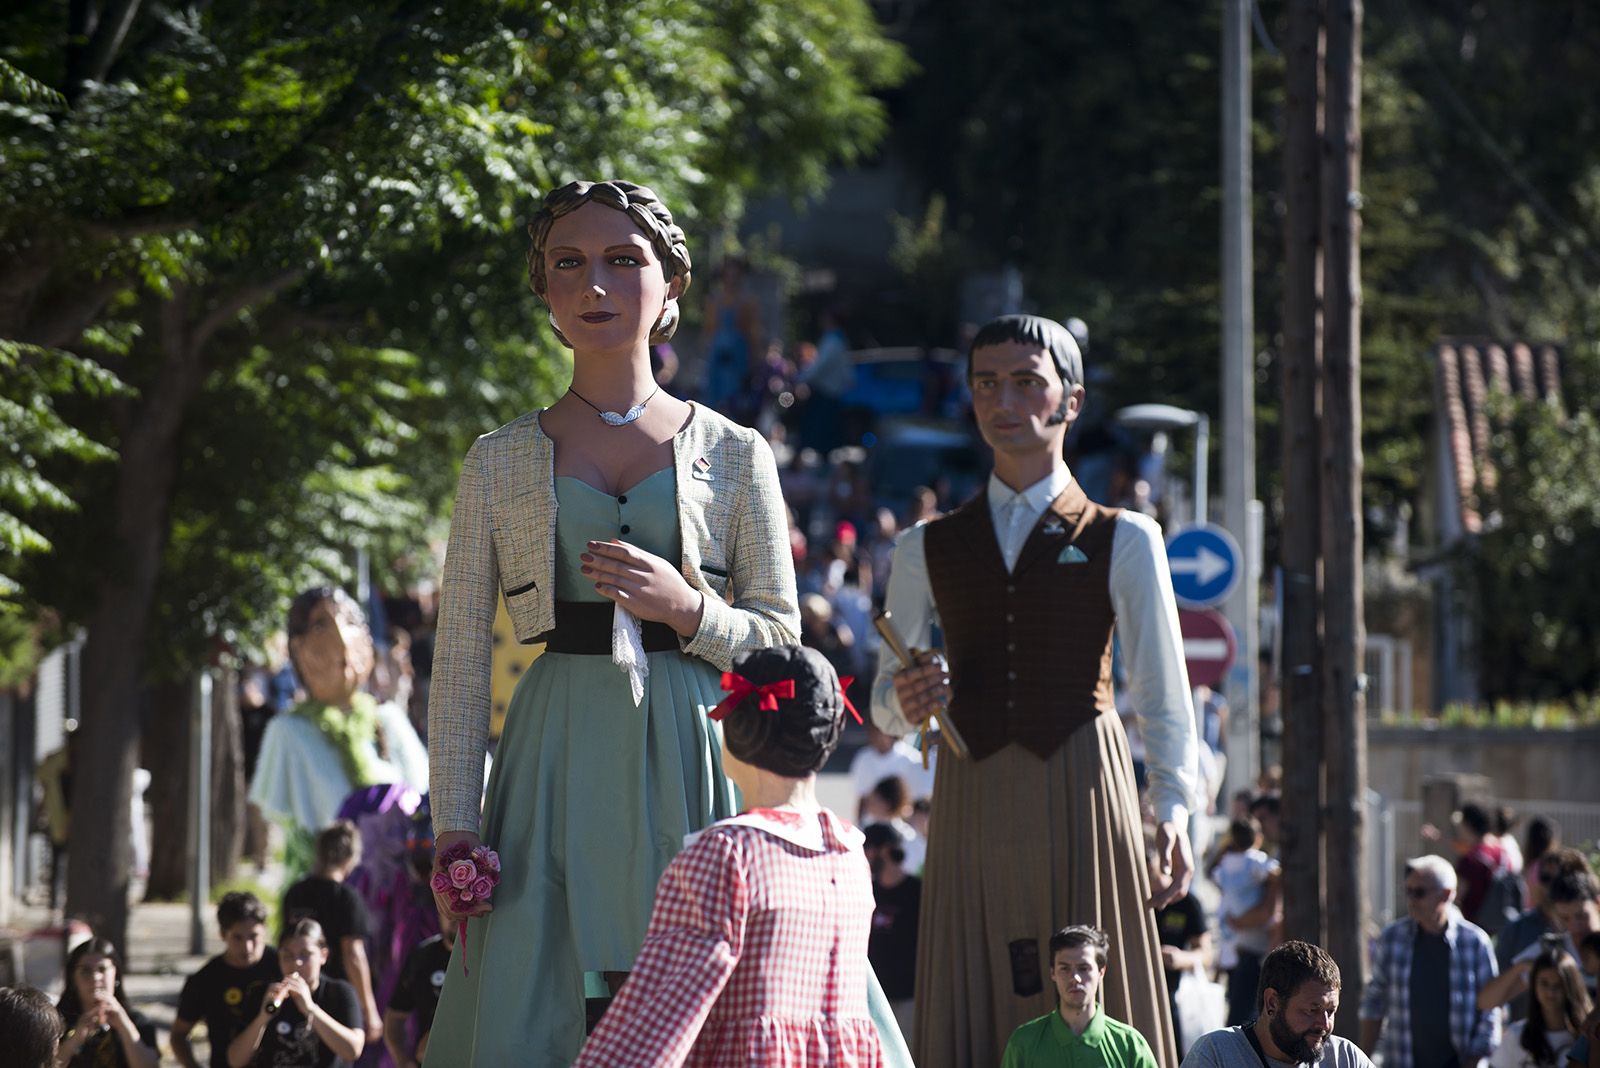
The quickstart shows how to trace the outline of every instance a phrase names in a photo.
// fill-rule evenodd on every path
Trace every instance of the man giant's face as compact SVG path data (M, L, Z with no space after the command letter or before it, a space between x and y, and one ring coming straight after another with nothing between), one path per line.
M1028 342L1007 341L982 347L972 352L970 378L975 416L985 441L999 453L1031 453L1062 435L1080 410L1084 395L1081 385L1067 391L1050 354L1040 345ZM1065 424L1051 424L1061 406L1066 394L1067 417Z
M374 650L370 633L363 622L352 613L343 612L333 599L324 599L311 610L306 632L291 639L290 650L296 667L308 692L314 700L336 707L343 707L367 680L374 666Z
M1325 1042L1330 1034L1339 1003L1339 989L1313 980L1305 980L1286 1001L1278 997L1277 992L1269 989L1263 995L1263 1011L1268 1014L1268 1030L1274 1044L1297 1064L1316 1063L1320 1060Z

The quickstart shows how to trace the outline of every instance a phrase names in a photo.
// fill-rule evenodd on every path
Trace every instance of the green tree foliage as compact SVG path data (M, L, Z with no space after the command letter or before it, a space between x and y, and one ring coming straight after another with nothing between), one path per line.
M1473 603L1481 690L1487 699L1580 699L1600 692L1600 485L1585 473L1600 469L1600 420L1591 409L1566 417L1557 406L1523 400L1504 407L1498 416L1487 463L1480 475L1485 531L1463 544L1462 566Z
M348 580L354 548L430 570L429 541L468 441L552 394L566 363L523 284L523 229L540 193L576 177L625 177L655 186L691 231L738 209L750 190L815 193L830 164L862 153L883 130L883 108L867 92L896 77L903 61L858 0L468 0L448 6L409 0L156 6L135 0L13 4L0 22L0 82L25 86L0 108L0 332L39 374L128 387L114 396L80 389L39 408L39 383L0 368L0 398L37 413L56 407L81 456L102 441L116 462L10 474L1 483L19 541L55 549L25 557L11 575L29 603L85 626L82 765L74 779L74 807L104 818L74 822L72 854L106 862L73 867L67 906L120 940L126 920L126 805L139 726L130 704L144 682L202 662L219 639L258 636L278 625L288 593L316 577ZM75 459L60 443L34 445L34 458Z
M955 285L962 272L1011 264L1023 269L1030 295L1044 314L1082 316L1093 327L1091 363L1113 376L1100 390L1109 405L1155 399L1217 412L1220 249L1220 7L1136 0L1115 4L964 3L932 0L917 7L905 38L921 73L897 95L896 147L939 208L945 254L915 259L921 285L940 341L954 336ZM1600 288L1600 139L1594 129L1600 109L1600 22L1584 0L1519 5L1450 0L1411 0L1366 8L1363 105L1363 394L1367 500L1385 511L1422 493L1431 400L1426 354L1441 335L1562 340L1580 338ZM1280 309L1283 58L1258 37L1253 40L1255 241L1260 486L1270 498L1278 479L1276 354ZM1261 5L1266 37L1282 39L1283 5Z
M345 577L352 543L365 542L390 558L416 553L453 484L454 461L470 438L549 396L565 365L522 282L523 225L540 192L575 176L622 175L654 185L690 226L738 211L749 190L816 193L830 163L855 157L883 132L884 112L867 91L897 76L903 62L859 3L647 2L455 4L445 19L433 4L304 4L138 11L121 51L63 117L40 81L65 86L74 62L53 4L27 4L5 20L9 77L38 79L0 115L8 162L0 186L0 268L0 333L72 349L79 376L99 364L146 393L173 369L184 341L205 333L181 426L161 616L195 639L275 614L283 593L314 571ZM70 495L95 506L96 517L6 526L20 538L65 540L74 550L17 576L81 615L95 595L95 575L79 566L109 525L106 475L87 473ZM87 440L116 440L142 412L138 401L82 410ZM4 397L36 404L37 382L13 382ZM185 640L180 662L205 646Z

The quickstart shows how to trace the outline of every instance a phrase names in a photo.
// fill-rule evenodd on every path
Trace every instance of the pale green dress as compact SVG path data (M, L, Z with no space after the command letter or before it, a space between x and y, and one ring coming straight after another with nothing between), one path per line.
M720 730L705 714L721 699L720 672L705 660L670 651L650 653L643 702L635 707L626 674L607 656L547 652L536 660L515 689L487 788L482 825L482 840L501 854L502 872L492 916L469 922L464 975L459 951L452 960L429 1041L429 1065L569 1064L584 1041L584 972L628 971L644 939L658 878L690 833L737 811L733 790L720 768ZM575 478L557 477L556 601L605 601L580 569L587 541L619 537L669 561L681 557L673 470L657 471L620 496L611 496Z
M683 846L684 836L739 811L734 789L721 770L721 729L705 715L723 698L718 668L693 656L671 651L650 653L643 702L635 707L626 675L605 655L545 653L535 661L514 692L486 791L481 839L501 854L502 872L490 917L472 920L449 965L427 1050L428 1068L566 1065L575 1059L584 1039L585 973L594 989L600 972L630 970L644 939L660 875ZM556 477L557 518L556 601L603 601L578 559L589 541L619 537L669 561L681 558L674 473L661 469L615 498L571 477ZM873 977L868 996L890 1066L911 1064L887 1003Z

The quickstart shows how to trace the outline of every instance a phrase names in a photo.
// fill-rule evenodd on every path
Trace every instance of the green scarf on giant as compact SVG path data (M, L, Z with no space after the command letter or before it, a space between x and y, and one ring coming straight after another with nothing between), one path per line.
M373 760L378 732L377 700L369 694L359 692L353 695L348 709L337 708L314 700L308 700L292 709L291 714L307 720L314 724L335 749L352 788L371 785L379 781L380 773Z

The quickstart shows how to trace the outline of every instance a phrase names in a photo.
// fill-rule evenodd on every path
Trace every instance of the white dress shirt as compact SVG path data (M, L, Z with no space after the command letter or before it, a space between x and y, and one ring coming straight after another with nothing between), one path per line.
M1128 681L1128 700L1142 718L1150 795L1158 821L1185 824L1200 791L1197 730L1167 558L1159 525L1150 517L1126 510L1119 513L1113 538L1109 585ZM908 647L928 648L937 617L925 555L925 532L921 523L899 536L884 603ZM991 475L988 487L990 512L1008 571L1012 569L1030 533L1049 506L1073 480L1064 464L1049 476L1018 492ZM899 663L886 647L881 650L873 688L872 711L879 728L900 736L914 729L903 717L892 679Z

